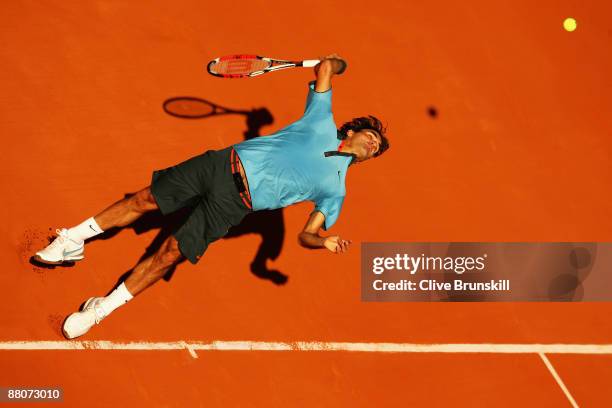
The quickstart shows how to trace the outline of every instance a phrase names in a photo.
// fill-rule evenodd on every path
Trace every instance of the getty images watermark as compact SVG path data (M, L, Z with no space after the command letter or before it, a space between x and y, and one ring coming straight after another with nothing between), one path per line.
M367 301L563 301L612 300L612 279L609 272L612 261L612 243L484 243L470 242L466 243L363 243L361 272L362 280L362 300Z
M456 257L426 256L422 254L416 257L405 254L395 254L395 257L375 257L372 261L372 272L378 276L389 270L404 271L414 276L418 271L425 272L453 272L459 276L467 271L484 271L487 253L480 257ZM405 279L397 281L387 282L381 278L373 280L372 284L373 290L380 291L390 290L429 291L449 290L460 291L504 291L510 289L510 280L506 279L472 282L459 279L452 279L452 281L438 281L434 279L420 279L416 281Z

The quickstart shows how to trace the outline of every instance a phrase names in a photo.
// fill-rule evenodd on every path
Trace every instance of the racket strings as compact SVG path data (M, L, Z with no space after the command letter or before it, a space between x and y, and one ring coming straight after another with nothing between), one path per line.
M233 59L231 60L219 61L211 67L212 71L219 74L230 75L247 75L251 73L263 70L269 67L270 63L267 61L256 59Z

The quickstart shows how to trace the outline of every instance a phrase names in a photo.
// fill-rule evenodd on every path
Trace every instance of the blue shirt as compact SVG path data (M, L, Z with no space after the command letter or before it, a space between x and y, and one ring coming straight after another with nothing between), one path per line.
M332 90L320 93L314 91L314 82L311 82L304 114L301 119L271 135L254 138L235 145L234 147L243 165L250 189L253 210L276 209L307 200L315 203L315 211L320 211L325 217L324 230L330 228L336 221L340 213L346 192L345 187L345 176L352 157L336 156L324 157L324 151L337 151L340 141L337 137L337 131L331 108Z

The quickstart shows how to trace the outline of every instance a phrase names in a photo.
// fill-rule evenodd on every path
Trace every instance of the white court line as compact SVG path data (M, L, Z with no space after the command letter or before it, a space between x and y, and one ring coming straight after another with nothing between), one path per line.
M612 344L505 344L485 343L427 344L404 343L330 342L274 342L252 341L214 341L210 342L196 341L152 342L121 342L98 340L96 341L0 341L0 350L141 350L145 351L188 350L193 357L197 357L197 350L206 351L335 351L358 352L397 353L499 353L522 354L528 353L547 354L612 354Z
M252 341L214 341L210 342L196 341L154 342L120 342L99 340L97 341L0 341L0 351L20 350L25 351L56 350L109 350L154 351L187 350L193 358L198 358L197 351L331 351L354 352L397 353L476 353L521 354L538 354L541 358L574 408L578 406L545 354L597 354L608 355L612 354L612 344L514 344L480 343L425 344L411 343L377 343L355 342L274 342Z
M540 352L539 354L542 359L552 375L574 408L579 408L576 402L565 385L552 364L544 353Z
M425 344L411 343L377 343L355 342L274 342L252 341L214 341L210 342L196 341L154 342L120 342L99 340L97 341L0 341L0 351L20 350L25 351L56 350L109 350L154 351L187 350L193 358L198 358L197 351L330 351L353 352L398 353L463 353L538 354L574 408L578 406L545 354L597 354L608 355L612 354L612 344L514 344L480 343Z

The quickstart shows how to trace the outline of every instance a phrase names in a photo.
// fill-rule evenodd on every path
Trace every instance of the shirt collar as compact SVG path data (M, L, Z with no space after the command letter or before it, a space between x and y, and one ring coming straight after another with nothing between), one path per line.
M334 151L328 151L324 152L324 156L326 157L339 156L351 157L352 158L349 164L349 165L353 163L356 159L356 155L352 153L342 152L340 150L344 143L344 140L340 140L338 144L337 149Z

